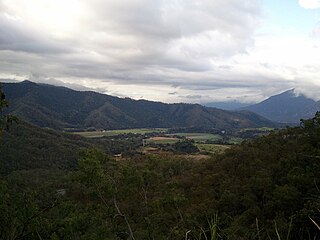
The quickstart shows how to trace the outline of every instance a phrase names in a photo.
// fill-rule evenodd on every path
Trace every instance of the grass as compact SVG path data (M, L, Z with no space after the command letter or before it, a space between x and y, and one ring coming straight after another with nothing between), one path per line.
M146 144L173 144L179 141L179 139L178 138L170 137L155 137L147 139L146 140Z
M223 152L227 149L231 148L230 147L230 145L211 144L206 144L202 143L200 144L196 144L196 146L201 150L199 151L204 151L212 153Z
M124 134L131 134L129 133L136 134L141 134L154 133L154 132L158 133L162 133L167 131L167 129L163 128L141 128L137 129L122 129L118 130L100 131L95 131L77 132L73 133L76 134L89 138L98 138L107 136L107 137L119 135Z
M185 137L185 138L194 140L196 142L201 143L208 141L217 141L222 139L222 137L221 136L217 134L203 133L177 133L173 134L169 134L166 136L176 136Z
M237 137L231 137L228 141L229 144L241 144L244 139Z
M263 127L259 128L247 128L241 129L242 132L251 131L255 131L266 132L275 130L275 128L266 127Z

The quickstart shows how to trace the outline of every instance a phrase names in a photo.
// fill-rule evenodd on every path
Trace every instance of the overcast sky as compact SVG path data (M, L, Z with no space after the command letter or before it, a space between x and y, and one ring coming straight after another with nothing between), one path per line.
M90 89L104 93L122 97L140 98L168 102L193 102L202 103L214 101L237 100L244 102L260 101L268 96L293 88L310 96L319 98L320 86L320 0L0 0L0 79L8 81L20 81L26 79L38 82L67 86L76 89Z

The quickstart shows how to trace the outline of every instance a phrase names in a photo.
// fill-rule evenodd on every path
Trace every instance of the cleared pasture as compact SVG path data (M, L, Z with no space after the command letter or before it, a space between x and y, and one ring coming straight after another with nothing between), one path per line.
M126 129L101 131L93 131L77 132L73 133L89 138L95 138L106 137L115 136L123 134L140 134L157 133L163 133L167 131L167 129L163 128L140 128L138 129Z
M228 141L229 144L241 144L244 140L244 139L237 137L231 137Z
M151 144L173 144L179 141L179 139L178 138L170 137L152 137L148 139L146 139L144 140L146 145Z
M198 150L212 153L219 153L223 152L231 147L230 145L213 144L196 144L196 146L200 149Z
M167 134L167 136L174 136L185 137L185 138L194 140L196 142L202 143L208 141L218 141L222 139L222 136L218 135L219 134L201 133L176 133L172 134Z
M268 132L273 131L276 129L274 128L266 127L263 127L259 128L247 128L241 129L241 132L252 131Z

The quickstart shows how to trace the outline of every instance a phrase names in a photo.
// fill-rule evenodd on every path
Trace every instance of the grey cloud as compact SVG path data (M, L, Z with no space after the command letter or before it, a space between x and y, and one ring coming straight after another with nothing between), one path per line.
M32 29L26 28L21 23L7 18L3 15L0 15L0 33L1 31L0 40L0 50L20 51L39 54L56 54L69 52L71 48L63 46L60 42L49 39L42 36L38 33L33 32Z
M187 95L182 97L184 97L184 98L195 99L201 99L202 97L202 95ZM181 97L183 96L179 96Z
M47 53L63 53L67 55L71 52L78 51L79 56L84 59L73 59L69 56L57 59L46 59L50 61L55 61L71 67L71 75L76 68L81 72L83 67L93 68L97 66L96 72L102 78L108 68L107 74L117 70L117 66L122 65L121 68L129 72L138 68L143 70L146 66L158 66L186 71L205 71L210 68L208 58L234 54L245 49L252 40L252 35L260 13L259 1L245 1L241 4L236 0L225 1L221 2L208 0L200 1L172 1L160 0L156 1L136 0L127 2L111 0L107 1L95 0L87 4L89 15L89 21L83 23L83 29L71 39L62 43L46 37L44 28L43 36L14 22L9 20L2 16L0 30L5 33L0 40L0 50L24 51L41 55ZM114 65L106 63L105 69L101 69L101 64L94 61L86 60L86 54L82 54L83 50L95 52L103 58L111 60ZM226 36L229 40L225 41Z
M73 35L61 40L54 39L44 28L42 34L21 22L15 22L0 14L0 37L0 73L10 73L14 72L28 76L38 82L42 81L58 85L62 84L81 90L81 81L99 81L104 84L147 86L156 85L167 89L166 95L173 98L179 96L184 99L200 99L201 93L206 98L211 96L205 92L212 91L230 91L230 89L251 89L253 93L262 88L270 88L269 92L294 85L295 81L280 81L275 77L265 76L259 73L241 73L234 67L234 62L226 61L239 54L248 54L248 49L254 45L254 33L259 25L261 18L261 0L229 0L223 1L201 0L133 0L129 1L109 0L81 1L86 7L86 18L81 20L80 24L81 28L75 30ZM111 92L126 95L119 90L105 89L97 87L100 92ZM262 66L268 70L273 67L267 63ZM0 0L0 13L4 3ZM181 91L185 91L185 96L181 96Z
M41 73L36 72L32 72L28 77L28 80L38 83L48 83L52 85L59 86L64 86L75 90L82 91L95 91L102 92L106 90L104 89L99 89L86 87L82 85L74 83L70 83L64 82L60 80L53 78Z
M94 23L94 31L117 35L123 38L131 37L131 43L127 46L127 50L132 49L138 50L139 54L135 55L129 61L135 62L140 61L144 63L151 61L169 65L169 62L162 62L161 58L168 61L173 58L178 57L187 63L186 54L192 57L201 56L208 57L208 55L215 56L231 55L240 51L244 51L248 44L252 44L252 36L260 17L260 8L259 1L240 1L235 0L225 1L212 1L208 0L198 1L192 1L188 0L184 1L156 1L136 0L131 2L101 1L95 0L89 6L97 17L97 23ZM175 54L170 53L168 54L168 50L174 50L172 44L179 48ZM126 53L122 52L119 57L123 54L127 60ZM196 40L199 44L195 46L193 44ZM162 56L169 56L166 60ZM140 60L145 58L145 62ZM202 40L206 40L205 44Z

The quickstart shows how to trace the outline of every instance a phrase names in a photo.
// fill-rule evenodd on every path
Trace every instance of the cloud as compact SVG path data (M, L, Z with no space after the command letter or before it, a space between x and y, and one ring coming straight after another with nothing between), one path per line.
M315 9L320 8L320 0L299 0L299 2L300 6L306 9Z
M67 47L63 46L60 42L47 38L39 33L33 32L32 29L24 27L19 21L3 13L0 17L0 29L1 33L0 38L0 50L20 51L38 54L58 54L68 52L71 50Z
M312 31L312 36L318 38L320 37L320 24L319 24L315 27L314 28Z
M74 0L67 4L60 0L31 0L26 3L20 0L1 1L0 28L2 33L0 41L0 50L23 51L43 56L43 54L65 54L62 59L52 58L47 60L70 65L69 73L74 75L74 69L82 71L83 67L91 68L98 67L91 72L107 79L115 75L121 75L118 70L134 73L136 69L169 68L187 71L201 71L209 69L212 60L231 56L240 52L245 52L247 47L253 42L253 34L260 20L260 6L259 1L244 1L230 0L221 2L208 0L196 1L165 0L153 1L142 0L122 1L109 0L105 1L100 0L86 1ZM74 25L72 31L68 34L64 25ZM79 22L71 24L72 19L65 14L73 16ZM60 23L60 18L66 20L65 24ZM85 70L83 74L89 74ZM79 73L75 76L80 77Z
M262 100L267 95L299 85L317 85L320 57L319 44L302 39L273 37L256 34L263 19L262 0L227 0L223 1L211 0L132 0L128 1L110 0L27 0L0 0L0 41L0 76L4 78L31 79L40 82L65 85L78 89L92 89L102 92L119 96L127 96L139 99L142 95L148 99L172 102L194 102L241 98L244 101Z

